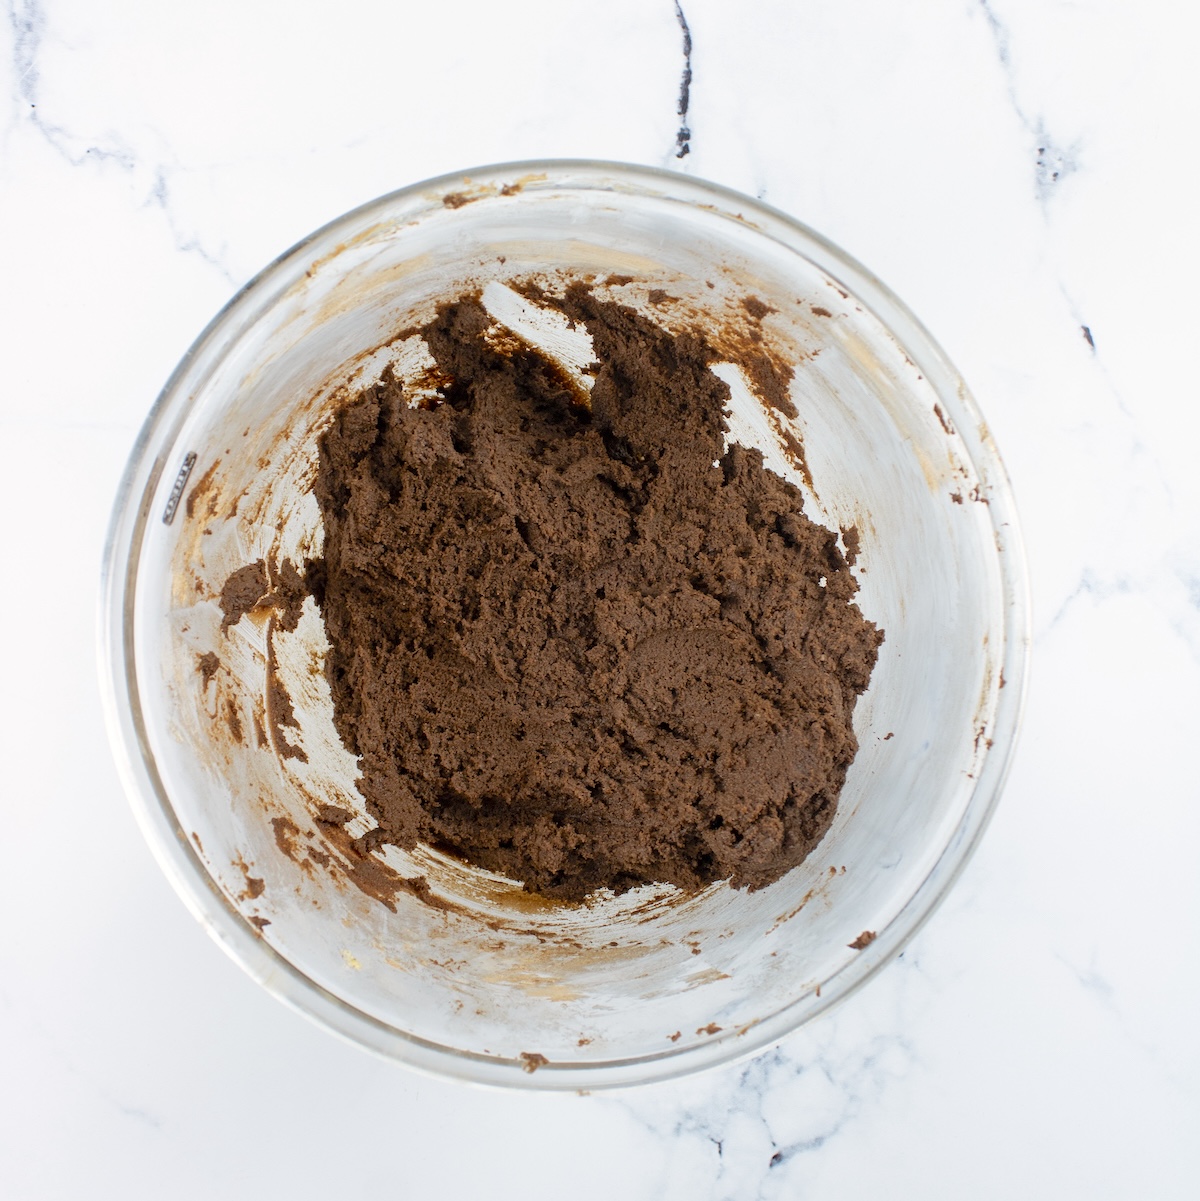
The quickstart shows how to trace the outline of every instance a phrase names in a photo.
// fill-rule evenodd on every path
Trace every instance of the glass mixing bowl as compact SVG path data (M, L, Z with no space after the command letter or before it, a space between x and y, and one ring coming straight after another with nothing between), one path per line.
M1023 558L1008 482L986 425L958 375L917 319L867 271L800 223L749 198L678 174L616 164L557 161L494 166L405 188L343 216L284 254L237 294L190 348L158 399L135 446L117 498L105 557L101 644L111 742L142 831L176 890L219 943L268 990L332 1030L403 1063L461 1079L538 1088L592 1088L662 1079L752 1053L838 1003L900 951L946 893L982 834L1007 772L1021 704L1030 631ZM860 745L830 831L804 865L756 893L717 884L691 896L660 886L565 905L429 849L382 848L361 861L348 842L371 825L355 788L356 763L337 740L323 667L325 632L311 599L290 633L254 613L223 634L217 598L229 571L261 558L274 565L319 552L322 522L310 490L319 431L347 392L421 358L407 331L430 317L435 303L465 288L535 275L551 283L566 272L643 307L650 287L670 293L653 311L668 326L701 316L719 331L751 293L775 310L761 324L773 348L795 365L796 422L779 422L746 389L734 387L729 437L761 448L767 464L803 489L809 515L834 528L859 530L860 608L887 633L870 686L854 713ZM265 693L272 673L290 694L295 725L273 723ZM328 803L356 813L346 830L317 820ZM803 439L811 483L787 448L790 436Z

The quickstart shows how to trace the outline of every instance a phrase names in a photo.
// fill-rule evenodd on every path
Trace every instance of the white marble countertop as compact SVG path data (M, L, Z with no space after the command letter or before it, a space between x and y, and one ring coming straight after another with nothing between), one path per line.
M148 4L125 0L9 0L3 38L0 475L5 511L0 885L0 1194L7 1198L494 1197L708 1201L749 1198L1194 1198L1200 1170L1200 870L1200 792L1194 767L1200 688L1200 411L1191 361L1198 323L1195 17L1185 5L1114 0L932 0L924 4L685 0L693 76L681 135L682 28L671 0L573 0ZM94 614L101 544L116 483L141 420L181 353L236 287L297 238L352 206L411 181L484 162L550 156L613 158L676 168L755 194L815 227L876 271L932 329L976 392L1012 474L1029 549L1037 632L1025 728L1008 788L986 840L951 897L899 961L839 1009L752 1062L665 1085L605 1095L511 1095L428 1080L341 1043L270 998L217 949L174 896L136 830L108 751L95 675Z

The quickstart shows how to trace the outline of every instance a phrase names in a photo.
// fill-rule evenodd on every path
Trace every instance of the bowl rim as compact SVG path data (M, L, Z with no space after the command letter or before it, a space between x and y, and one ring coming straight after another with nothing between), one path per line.
M985 420L965 383L933 337L902 301L855 259L793 217L743 193L675 171L605 160L559 158L499 163L435 177L392 191L333 219L286 250L235 292L185 352L156 399L135 441L116 494L103 552L98 618L98 655L103 707L112 751L136 820L157 862L184 903L218 944L255 980L289 1006L356 1045L440 1078L538 1090L596 1089L662 1081L752 1056L844 1001L902 952L942 902L975 850L994 812L1012 761L1027 689L1032 625L1027 565L1011 485ZM219 362L230 337L249 325L259 309L304 275L311 264L400 209L424 212L444 208L444 197L459 192L484 201L512 179L527 179L529 191L578 188L639 194L704 206L715 215L746 225L798 252L847 289L881 322L937 393L986 489L1003 596L1004 645L991 748L985 749L964 814L924 879L873 942L824 982L815 1004L807 992L753 1025L731 1029L702 1043L624 1059L548 1064L530 1073L519 1060L468 1052L407 1033L357 1009L320 985L268 944L223 895L179 823L157 769L141 714L134 656L134 597L139 556L152 501L168 463L164 455L191 403L189 383Z

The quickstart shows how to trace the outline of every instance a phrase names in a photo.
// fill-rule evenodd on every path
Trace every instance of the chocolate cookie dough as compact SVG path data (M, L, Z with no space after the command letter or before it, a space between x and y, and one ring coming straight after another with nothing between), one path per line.
M854 704L868 683L882 635L851 602L857 588L835 534L806 518L799 490L764 467L760 452L722 444L728 387L708 369L719 356L700 335L667 333L637 312L574 287L552 304L588 328L598 360L590 399L534 350L493 349L483 335L492 320L475 297L445 304L423 333L441 373L453 379L437 406L414 406L391 374L347 403L322 438L315 490L325 522L324 562L308 571L332 647L327 664L339 734L361 765L360 789L379 826L375 841L433 844L554 898L577 899L602 886L618 892L651 881L692 889L723 878L752 889L769 883L803 860L829 827L856 743L851 723Z

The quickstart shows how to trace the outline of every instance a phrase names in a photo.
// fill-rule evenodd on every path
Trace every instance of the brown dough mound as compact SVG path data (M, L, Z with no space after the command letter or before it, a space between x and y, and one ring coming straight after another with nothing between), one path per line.
M698 335L671 335L625 306L600 301L576 285L555 305L591 332L600 366L588 410L551 365L533 351L498 354L480 336L491 320L472 296L445 305L423 332L440 369L454 379L437 408L411 408L391 375L353 398L322 437L316 491L325 523L324 565L311 572L332 649L327 665L339 734L361 765L360 789L380 827L371 841L439 846L554 898L577 899L602 886L618 892L649 881L691 889L722 879L751 888L768 884L802 861L828 828L857 743L850 723L856 698L867 686L882 635L851 602L857 587L833 533L805 517L799 490L765 468L758 451L721 447L727 387L707 369L717 355Z

